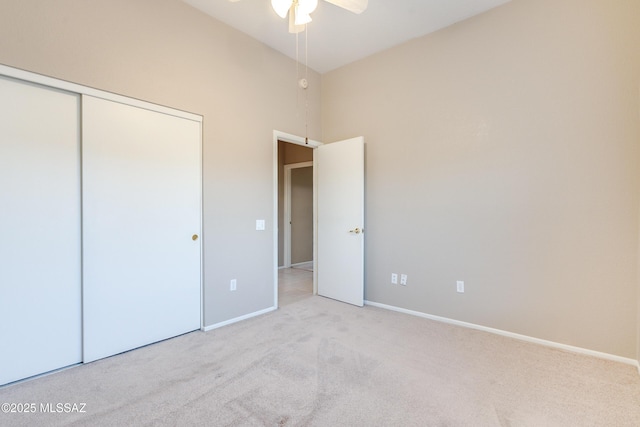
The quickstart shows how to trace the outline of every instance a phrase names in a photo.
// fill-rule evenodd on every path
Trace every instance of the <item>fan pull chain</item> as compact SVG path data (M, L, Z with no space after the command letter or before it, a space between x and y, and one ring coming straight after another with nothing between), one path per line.
M308 144L308 124L309 106L307 86L308 84L308 27L305 23L305 63L304 78L300 78L301 74L300 69L300 53L299 32L295 33L296 41L296 83L297 81L296 90L296 112L299 116L299 92L302 88L305 92L305 134L305 144Z

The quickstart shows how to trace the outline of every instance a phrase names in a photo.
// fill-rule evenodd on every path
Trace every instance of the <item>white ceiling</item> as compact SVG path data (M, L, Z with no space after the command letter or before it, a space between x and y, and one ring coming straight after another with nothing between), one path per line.
M409 40L438 30L503 4L511 0L369 0L368 9L359 16L324 1L320 0L317 9L311 14L313 21L308 26L308 66L317 72L324 73ZM291 58L296 59L296 36L288 33L288 20L282 19L271 8L270 0L241 0L234 2L227 0L182 0L190 5L270 46ZM299 35L300 51L300 62L304 63L305 32Z

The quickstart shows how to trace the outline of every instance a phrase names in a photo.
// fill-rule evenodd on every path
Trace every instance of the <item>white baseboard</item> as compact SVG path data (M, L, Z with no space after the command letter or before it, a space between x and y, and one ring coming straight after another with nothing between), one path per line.
M365 300L365 305L381 308L406 314L450 324L478 330L519 340L586 355L597 357L603 359L619 362L637 367L640 374L640 365L638 361L633 359L573 346L523 335L502 330L447 318L428 314L416 311Z
M203 329L205 332L225 326L242 321L247 319L265 314L278 309L275 307L271 307L266 309L251 313L231 319L211 325L207 326L206 325Z
M296 264L291 264L291 267L295 267L302 266L308 264L313 264L313 260L310 260L310 261L295 263Z

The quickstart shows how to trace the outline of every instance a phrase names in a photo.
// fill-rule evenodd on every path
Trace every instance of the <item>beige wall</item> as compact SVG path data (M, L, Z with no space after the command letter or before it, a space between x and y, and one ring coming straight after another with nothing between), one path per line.
M296 264L313 261L313 166L291 169L291 217L292 221L291 234L291 263Z
M516 0L477 17L323 75L322 127L325 143L363 134L366 142L366 299L377 302L636 359L638 335L638 283L637 276L640 131L638 90L640 78L640 2L620 0ZM391 272L409 274L407 287L390 284ZM456 294L456 280L465 280L466 293Z
M284 143L285 150L284 165L313 161L313 150L312 148L300 145L288 143Z
M296 68L294 62L255 40L203 14L178 0L1 0L0 5L0 63L204 115L203 156L204 191L204 236L205 324L210 325L273 306L273 150L272 134L274 129L294 134L304 135L303 115L296 111ZM310 109L309 138L320 139L319 99L320 77L310 71ZM255 230L255 219L267 219L267 230L259 232ZM237 278L237 292L229 292L229 279Z

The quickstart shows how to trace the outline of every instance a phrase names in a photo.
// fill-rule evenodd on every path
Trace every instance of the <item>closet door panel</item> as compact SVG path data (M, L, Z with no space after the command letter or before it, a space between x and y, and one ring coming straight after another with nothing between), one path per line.
M79 96L70 93L0 76L0 343L0 385L80 362L81 358L81 276L80 157Z
M186 119L88 96L83 96L83 242L84 362L92 361L200 328L201 315L200 248L200 228L201 173L200 123Z

